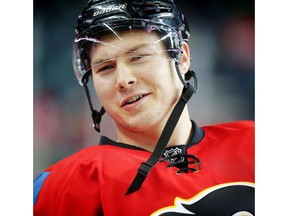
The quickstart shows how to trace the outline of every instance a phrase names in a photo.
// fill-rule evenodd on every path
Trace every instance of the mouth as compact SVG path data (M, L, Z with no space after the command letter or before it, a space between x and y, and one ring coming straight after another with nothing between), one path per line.
M122 103L121 107L135 103L143 98L149 94L140 94L129 98Z

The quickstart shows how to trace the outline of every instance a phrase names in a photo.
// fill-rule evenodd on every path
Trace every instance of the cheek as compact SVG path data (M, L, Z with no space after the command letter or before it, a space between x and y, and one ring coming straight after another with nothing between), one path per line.
M160 80L158 81L167 88L173 91L174 91L179 88L182 89L183 86L177 74L175 67L175 63L173 62L168 62L162 61L161 63L160 61L161 67L154 67L159 69L158 70L153 72L155 73L154 79Z
M105 81L100 79L93 81L94 87L96 94L100 101L102 105L106 105L102 103L104 103L108 101L115 94L111 85L112 85L111 82L110 82L106 80Z
M166 60L159 60L154 62L152 62L154 63L148 66L150 67L147 67L145 73L141 73L141 76L146 80L150 80L154 82L166 82L168 81L167 77L171 78L170 72L171 74L171 68L168 61Z

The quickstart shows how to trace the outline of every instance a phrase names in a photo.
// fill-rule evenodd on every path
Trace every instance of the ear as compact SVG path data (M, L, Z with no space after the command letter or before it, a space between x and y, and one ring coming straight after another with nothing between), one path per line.
M189 69L190 65L190 54L189 45L185 42L183 42L182 46L183 52L181 56L181 60L179 66L180 66L179 68L182 74L185 75Z

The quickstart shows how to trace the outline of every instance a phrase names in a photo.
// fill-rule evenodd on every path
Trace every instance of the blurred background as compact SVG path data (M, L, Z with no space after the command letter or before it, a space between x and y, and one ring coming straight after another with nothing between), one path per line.
M75 22L86 1L50 0L34 0L33 64L34 68L33 91L34 102L33 107L34 169L34 178L45 168L69 155L73 154L81 149L98 143L100 136L92 127L91 114L83 87L79 85L74 74L71 61L71 53L75 32ZM185 15L189 23L191 37L189 42L192 60L191 67L197 74L199 83L199 92L188 102L191 118L197 122L200 126L230 121L243 120L254 120L255 116L254 109L254 51L254 29L254 1L250 0L208 0L204 1L196 0L175 0L175 2ZM112 139L116 138L112 122L105 113L101 125L101 132ZM99 109L101 105L93 94L95 108Z

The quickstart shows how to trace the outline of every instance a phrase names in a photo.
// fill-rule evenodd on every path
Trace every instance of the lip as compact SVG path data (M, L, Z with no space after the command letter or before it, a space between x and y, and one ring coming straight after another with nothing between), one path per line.
M120 106L121 108L126 107L124 108L132 107L138 104L145 98L149 95L151 94L149 93L145 92L147 93L137 93L130 95L126 97L121 101ZM126 104L127 101L133 97L138 96L140 95L143 95L143 97L139 100L135 102L134 102L131 104Z

